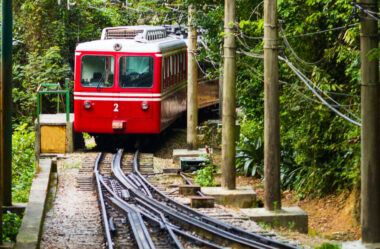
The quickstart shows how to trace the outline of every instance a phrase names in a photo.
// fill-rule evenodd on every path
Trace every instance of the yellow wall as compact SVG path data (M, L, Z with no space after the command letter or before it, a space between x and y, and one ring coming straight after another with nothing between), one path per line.
M41 153L65 153L66 151L66 126L41 126Z

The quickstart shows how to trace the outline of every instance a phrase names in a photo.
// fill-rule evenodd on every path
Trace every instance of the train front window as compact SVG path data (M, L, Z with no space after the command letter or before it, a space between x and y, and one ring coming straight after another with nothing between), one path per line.
M114 80L114 74L115 60L113 56L102 56L86 55L82 57L81 66L81 85L85 87L95 87L108 88L113 86Z
M153 85L153 58L148 56L121 56L119 64L119 86L122 88L151 88Z

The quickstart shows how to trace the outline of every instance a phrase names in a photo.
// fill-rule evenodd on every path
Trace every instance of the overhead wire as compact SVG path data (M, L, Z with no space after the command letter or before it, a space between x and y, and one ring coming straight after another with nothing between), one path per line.
M359 11L363 12L364 13L374 20L378 21L380 20L379 17L374 16L379 14L375 12L362 7L361 4L360 4L355 1L352 4L359 9Z
M354 27L359 25L361 23L353 23L348 25L336 27L323 30L308 33L300 34L296 35L286 36L286 38L298 38L300 37L311 36L325 33L327 32L340 30Z
M280 58L289 66L298 77L315 95L321 102L338 115L347 121L351 123L360 127L362 126L361 123L350 118L341 112L326 101L313 87L309 84L307 80L298 70L298 69L293 66L290 61L285 58L281 57L278 58Z
M308 89L312 91L315 96L326 106L338 115L347 121L358 126L361 126L361 123L352 119L338 110L331 104L326 101L310 83L308 78L297 69L288 59L281 56L278 56L278 58L286 63L303 83L307 86ZM248 56L255 58L263 59L265 57L262 55L248 52L240 50L239 53L242 53ZM337 105L337 107L344 107L334 100ZM348 111L351 115L353 114L346 109L344 110ZM323 91L324 95L329 96L327 95ZM316 88L320 91L322 89ZM356 119L360 119L356 117L355 115ZM315 83L314 86L316 86ZM332 99L331 96L330 99Z
M296 88L300 88L304 89L306 88L292 84L282 80L279 80L279 83L291 86L291 89L295 90L296 93L304 98L313 102L317 104L320 104L320 102L310 97L303 93L299 90ZM264 82L263 78L263 74L252 67L253 66L247 65L249 70L253 72L254 73L253 76L257 79L263 83ZM343 104L336 105L338 104L331 104L331 106L336 107L348 107L357 106L361 104L351 104L347 105Z

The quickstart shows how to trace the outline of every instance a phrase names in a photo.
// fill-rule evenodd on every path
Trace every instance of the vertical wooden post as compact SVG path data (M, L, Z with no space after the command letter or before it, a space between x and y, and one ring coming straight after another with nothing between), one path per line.
M225 33L224 42L224 61L223 84L223 98L222 121L222 188L235 189L236 183L235 175L236 175L235 161L236 123L236 96L235 98L236 90L236 46L234 30L235 30L235 7L236 3L235 0L225 0L225 14L224 29Z
M280 139L279 116L279 94L278 71L278 47L277 42L278 38L277 21L277 0L264 0L264 166L265 182L264 186L265 194L265 206L267 210L281 209L280 178Z
M219 108L218 113L219 111L219 117L222 118L222 113L223 113L222 109L223 105L223 72L221 69L221 72L219 74L219 83L218 81L219 87L219 91L218 95L219 99Z
M1 159L2 177L1 181L3 182L3 205L10 206L12 205L11 187L12 167L11 168L12 160L12 154L11 150L12 146L12 126L11 119L12 115L11 111L12 99L12 0L2 0L2 49L1 60L2 70L0 102L1 102Z
M380 96L379 71L379 65L378 58L369 59L368 52L378 47L378 22L364 13L361 17L360 45L361 47L361 111L362 115L361 156L361 211L362 243L380 243L380 189L379 185L380 181ZM372 11L376 13L379 11L378 6L378 0L361 0L359 4L365 9Z
M0 137L0 233L2 232L2 208L4 205L11 206L12 204L11 185L12 169L11 165L12 161L11 147L13 145L11 140L12 136L11 111L12 97L12 0L2 0L2 7L1 50L1 69L0 102L0 128L1 132ZM0 236L0 245L2 243L1 233Z
M193 23L193 17L195 13L195 8L190 4L188 11L188 23L189 27L188 34L188 80L187 103L187 143L188 149L197 149L197 135L198 111L198 96L197 92L198 74L198 70L196 61L197 43L197 33L196 28Z

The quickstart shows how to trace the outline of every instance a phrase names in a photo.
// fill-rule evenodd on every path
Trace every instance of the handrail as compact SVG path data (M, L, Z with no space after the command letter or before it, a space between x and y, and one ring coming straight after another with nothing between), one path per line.
M70 120L70 108L69 95L69 91L68 84L69 80L67 77L65 80L65 88L63 91L59 83L43 83L38 86L37 91L37 120L39 124L39 121L40 111L42 111L42 95L45 94L57 94L61 96L61 100L64 108L66 112L66 121L69 122ZM65 94L66 98L65 103L60 94ZM59 111L59 99L58 97L57 104L57 114Z

